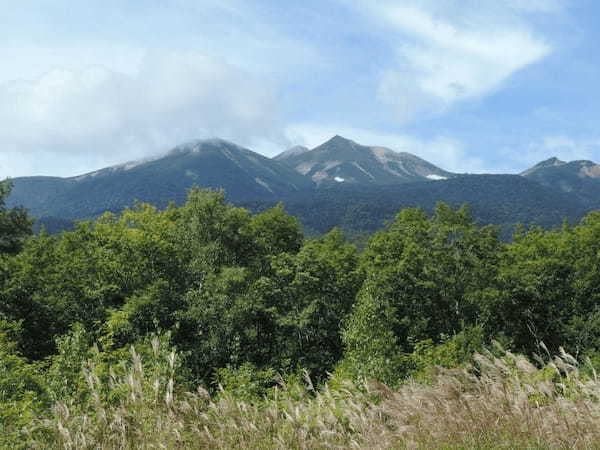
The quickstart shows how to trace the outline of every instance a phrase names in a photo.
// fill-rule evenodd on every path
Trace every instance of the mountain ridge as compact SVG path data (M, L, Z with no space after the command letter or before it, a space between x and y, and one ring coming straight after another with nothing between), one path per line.
M437 201L444 201L454 205L467 202L475 205L474 211L482 219L504 225L519 221L547 226L559 225L563 217L574 221L591 209L600 208L600 166L590 161L562 161L555 157L549 158L518 174L512 175L468 175L448 172L410 153L394 151L385 147L365 146L337 135L313 149L296 146L271 159L224 139L193 140L177 146L161 156L138 161L132 161L72 177L23 177L13 179L14 189L7 201L8 206L24 205L52 229L66 228L69 221L94 218L106 211L118 212L138 201L150 202L161 209L173 200L178 205L185 201L187 190L193 186L225 190L229 201L241 205L251 205L254 210L282 201L292 209L309 228L320 232L327 226L353 226L360 230L372 231L374 226L380 226L397 209L409 206L431 207Z
M300 190L309 190L313 188L312 182L284 165L238 145L221 139L194 140L177 146L163 156L140 162L133 162L117 165L69 178L49 177L25 177L12 179L14 188L7 202L11 205L21 204L29 208L34 216L49 216L76 219L93 217L105 211L119 211L134 204L137 200L153 203L160 207L165 206L171 200L182 203L185 199L187 189L195 185L207 188L225 189L229 200L235 202L252 199L279 198Z
M278 160L302 174L311 178L317 185L341 183L353 183L367 185L378 184L376 185L403 183L417 181L447 179L456 175L441 169L415 155L405 152L399 152L383 147L362 145L338 135L336 135L324 143L308 151L297 153L285 152L277 156Z
M521 173L521 175L538 183L556 192L569 193L574 198L593 209L600 208L600 165L590 160L577 160L566 162L554 157L541 162Z

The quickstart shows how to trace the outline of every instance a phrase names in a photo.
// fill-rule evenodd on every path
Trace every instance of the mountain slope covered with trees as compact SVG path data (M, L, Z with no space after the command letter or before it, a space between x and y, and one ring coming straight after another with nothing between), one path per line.
M185 202L187 189L193 186L227 190L228 200L236 202L261 199L281 199L295 192L312 189L313 183L285 165L227 141L219 139L210 139L190 142L176 147L162 157L152 160L127 163L71 178L44 177L26 177L13 179L14 188L8 205L24 205L34 217L51 217L70 220L93 218L105 212L119 212L139 201L149 202L159 207L164 207L171 201L181 204Z

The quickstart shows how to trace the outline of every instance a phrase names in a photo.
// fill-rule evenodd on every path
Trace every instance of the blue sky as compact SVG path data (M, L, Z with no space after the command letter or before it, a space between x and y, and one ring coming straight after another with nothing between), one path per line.
M85 0L23 0L3 5L0 20L0 176L45 175L70 176L131 160L157 155L186 140L207 137L224 137L270 156L296 144L315 146L336 133L366 144L412 152L448 170L472 172L518 172L547 157L600 160L600 65L596 43L600 42L600 3L589 0L309 0L298 1L262 0Z

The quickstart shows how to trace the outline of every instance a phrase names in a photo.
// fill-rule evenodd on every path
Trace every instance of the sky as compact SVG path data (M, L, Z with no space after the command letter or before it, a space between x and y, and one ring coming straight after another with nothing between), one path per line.
M34 175L73 176L123 162L154 157L187 140L216 137L233 141L270 157L294 145L316 146L337 134L367 145L378 145L415 154L447 170L461 172L517 173L548 157L600 160L600 63L597 46L600 41L600 2L587 0L171 0L22 0L1 5L0 21L0 178Z

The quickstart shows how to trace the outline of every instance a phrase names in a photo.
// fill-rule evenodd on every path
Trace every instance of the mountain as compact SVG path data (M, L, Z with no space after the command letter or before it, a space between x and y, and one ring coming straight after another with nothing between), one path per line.
M163 156L155 159L128 163L69 178L47 177L26 177L13 179L14 188L6 206L24 205L38 220L37 225L53 231L70 228L72 220L92 218L106 211L118 212L138 200L151 203L162 209L170 200L180 204L185 201L187 189L194 185L207 188L224 188L230 202L259 211L282 201L289 212L299 218L309 233L323 233L337 226L354 233L375 231L404 207L421 207L431 212L437 202L443 201L457 207L465 203L470 204L473 215L481 224L491 223L499 225L506 231L519 222L547 227L559 225L565 218L575 222L591 209L600 208L600 166L588 161L565 162L554 158L544 161L519 175L458 175L447 172L409 153L398 153L385 148L364 146L338 136L315 148L295 147L271 159L262 156L238 145L220 139L200 140L178 146Z
M545 169L559 167L563 166L567 163L558 159L557 157L552 157L540 162L528 169L521 173L520 175L525 176L529 176L534 174Z
M237 202L260 199L279 199L299 191L310 190L314 187L311 181L280 162L272 160L233 143L218 139L193 141L177 147L164 156L153 160L127 163L71 178L44 177L26 177L13 179L14 190L8 200L9 206L21 204L27 207L32 215L39 217L52 217L66 219L78 219L96 216L105 211L119 211L139 200L152 203L160 207L165 206L171 199L181 204L185 199L187 189L195 185L207 188L224 188L231 202Z
M537 164L531 168L521 173L523 177L527 178L555 191L567 193L590 208L600 208L600 165L588 160L580 160L568 162L562 161L554 157Z
M552 191L540 184L518 175L466 175L437 182L420 182L383 186L363 186L348 184L333 185L315 191L308 196L297 194L286 200L285 207L290 214L297 216L311 233L324 233L336 226L351 232L372 232L382 228L386 221L392 220L399 211L408 207L420 207L431 213L437 202L445 202L455 207L468 203L473 216L480 224L498 224L503 231L504 237L508 237L515 224L519 223L540 225L547 228L561 225L565 218L574 224L589 211L586 207L566 193ZM273 205L272 202L249 202L246 206L255 211L260 211Z
M273 158L274 159L280 161L284 161L289 158L294 157L299 155L310 151L310 149L306 147L298 145L291 148L281 153Z
M451 178L456 175L445 171L412 154L404 152L400 153L383 147L374 147L364 146L340 136L336 136L323 144L309 151L296 149L289 150L277 156L277 160L283 162L303 175L309 177L319 186L335 184L386 185L428 180L439 180Z

